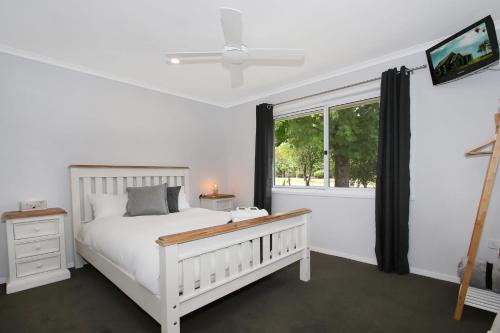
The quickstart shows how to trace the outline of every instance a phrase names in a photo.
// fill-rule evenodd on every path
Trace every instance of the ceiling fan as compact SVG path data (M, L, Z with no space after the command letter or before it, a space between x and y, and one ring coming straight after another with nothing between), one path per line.
M206 52L174 52L165 54L171 64L178 64L185 60L190 60L197 59L197 62L212 62L215 60L222 62L223 65L229 69L231 77L231 83L232 87L238 87L242 85L244 81L243 76L243 70L245 63L249 64L253 61L256 64L263 64L262 61L271 60L272 64L287 65L298 62L304 59L305 53L303 49L261 48L249 48L244 45L242 39L242 12L236 9L220 7L222 28L225 40L225 45L222 51Z

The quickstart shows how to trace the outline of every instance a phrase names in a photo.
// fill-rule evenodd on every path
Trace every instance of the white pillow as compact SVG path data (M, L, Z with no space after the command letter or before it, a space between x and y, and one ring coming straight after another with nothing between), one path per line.
M126 212L126 208L128 200L128 196L126 193L124 194L115 195L111 194L89 194L88 199L93 211L94 219L105 217L114 216L123 216Z
M188 201L184 190L184 186L181 186L181 188L179 192L178 203L178 207L179 211L181 210L190 208L189 202Z

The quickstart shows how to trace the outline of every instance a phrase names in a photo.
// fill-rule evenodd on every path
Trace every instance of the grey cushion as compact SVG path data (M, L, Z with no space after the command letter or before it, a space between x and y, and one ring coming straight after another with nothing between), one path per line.
M128 194L127 213L128 216L155 215L164 215L169 213L169 211L166 202L166 189L164 185L156 185L158 186L138 187L128 187L127 190Z
M167 194L167 198L166 196L169 212L173 213L175 212L179 212L178 205L179 194L181 187L182 186L168 187L165 183Z

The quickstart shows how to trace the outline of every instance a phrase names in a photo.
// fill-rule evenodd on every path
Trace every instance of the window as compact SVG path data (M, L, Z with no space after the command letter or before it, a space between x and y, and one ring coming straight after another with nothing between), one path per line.
M307 113L299 113L295 116L275 119L274 186L297 187L312 187L371 188L375 187L376 169L378 145L379 97L347 104L324 107Z
M275 119L275 175L274 184L280 186L324 186L324 161L323 157L324 143L324 116L323 111L284 119Z

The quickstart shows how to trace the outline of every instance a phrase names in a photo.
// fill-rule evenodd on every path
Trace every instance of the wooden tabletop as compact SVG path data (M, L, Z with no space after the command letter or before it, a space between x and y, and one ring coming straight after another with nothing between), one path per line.
M34 217L40 217L53 215L57 215L66 214L65 210L61 208L50 208L42 210L20 211L12 211L3 213L2 217L2 221L8 220L25 218Z
M201 197L199 198L208 199L218 199L233 198L236 196L232 194L215 194L217 195L211 194L203 194L199 196Z

